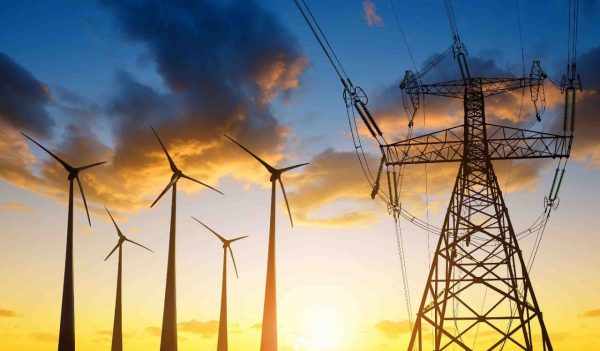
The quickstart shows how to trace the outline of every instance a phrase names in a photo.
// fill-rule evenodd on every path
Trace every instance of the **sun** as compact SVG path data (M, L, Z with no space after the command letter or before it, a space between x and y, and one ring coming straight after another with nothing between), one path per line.
M344 319L341 312L331 305L320 305L312 307L306 311L302 318L302 332L298 339L297 350L306 351L328 351L339 350L342 346L344 330Z

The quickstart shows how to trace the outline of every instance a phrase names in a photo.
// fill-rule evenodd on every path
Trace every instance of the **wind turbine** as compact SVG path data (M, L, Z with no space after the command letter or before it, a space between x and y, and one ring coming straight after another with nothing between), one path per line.
M89 225L91 226L91 221L87 204L81 183L79 179L79 173L84 170L106 163L107 162L99 162L80 167L74 167L70 165L30 137L23 133L20 133L45 151L61 164L68 173L69 187L68 221L67 226L67 240L62 300L60 329L58 351L75 351L75 327L74 304L73 260L73 196L74 180L76 180L83 200Z
M223 258L223 269L222 286L221 305L219 325L219 329L217 351L227 351L228 349L227 315L227 250L229 250L236 274L236 278L238 277L238 273L232 249L231 250L230 244L237 241L245 238L249 236L244 236L229 240L226 239L209 227L197 219L193 217L192 218L202 225L220 239L223 244L223 249L224 253Z
M152 130L157 138L168 160L171 170L173 173L170 181L150 207L153 207L168 190L172 187L172 196L170 226L168 261L165 296L161 337L161 351L177 351L177 328L176 305L175 259L176 251L176 205L177 183L180 178L184 178L195 182L211 189L223 195L220 191L204 183L184 174L175 164L154 128Z
M121 294L122 278L122 245L126 241L139 246L151 252L154 252L152 250L144 246L125 237L115 221L109 210L104 206L111 219L116 229L119 239L117 244L104 260L106 261L118 248L118 268L117 285L116 296L115 311L113 329L112 342L111 351L123 351L122 340L122 298Z
M261 351L277 351L277 319L276 296L276 273L275 250L275 206L276 200L275 196L276 190L276 182L279 182L283 193L291 224L293 228L293 222L287 197L283 183L280 176L287 171L309 164L304 163L284 168L277 169L268 164L248 149L230 137L226 135L225 136L248 153L261 163L266 168L270 174L270 180L272 184L271 189L270 223L266 283L263 317L261 341Z

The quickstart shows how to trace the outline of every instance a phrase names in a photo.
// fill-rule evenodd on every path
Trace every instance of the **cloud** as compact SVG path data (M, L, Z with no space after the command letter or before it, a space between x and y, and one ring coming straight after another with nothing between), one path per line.
M56 342L58 339L58 334L52 333L40 332L36 332L31 334L32 338L37 341L42 342Z
M98 335L105 336L112 336L113 333L112 330L100 330L96 331L97 336Z
M309 225L328 226L344 226L369 223L374 221L386 212L380 200L375 201L370 198L371 189L362 171L355 153L330 149L326 149L312 158L302 174L290 174L283 182L295 186L289 194L291 209L298 223ZM424 167L415 165L408 168L404 175L403 190L401 197L404 206L416 215L423 213L426 209L425 182L425 174ZM428 168L428 189L431 209L436 209L440 207L440 196L451 189L457 172L458 163L433 165ZM377 172L380 160L380 156L366 152L366 161L374 177ZM382 193L387 193L388 187L384 169L380 187ZM448 201L444 196L443 201Z
M370 192L367 183L363 179L355 154L351 152L337 152L332 149L328 149L315 156L301 174L295 174L283 175L285 184L291 183L297 188L290 195L290 205L300 223L311 224L323 223L334 224L336 217L341 219L346 218L347 214L336 215L323 221L311 217L311 215L334 201L349 200L365 200Z
M384 334L387 338L398 338L401 334L410 333L410 324L408 320L405 320L397 322L388 320L383 320L375 324L375 328Z
M2 80L0 80L0 119L12 127L31 131L40 136L48 136L54 123L46 111L46 107L50 103L51 99L50 93L46 85L37 80L30 72L18 64L4 53L0 53L0 76L2 76Z
M18 317L18 315L15 311L3 309L0 309L0 318L7 318Z
M344 227L356 225L365 225L374 222L379 217L376 213L368 211L362 211L350 211L329 216L317 217L311 217L304 213L297 214L295 218L297 222L302 224L323 227Z
M582 315L584 317L595 318L600 317L600 309L592 309L594 310L589 310L584 312Z
M108 101L96 104L66 90L57 88L61 109L81 112L74 118L66 118L67 126L58 138L50 139L48 135L40 135L39 141L75 166L101 161L110 161L105 165L83 172L81 177L92 212L100 212L102 202L115 210L133 211L148 206L168 182L170 176L167 162L150 128L151 124L157 129L178 166L189 175L212 185L217 185L219 179L226 176L263 184L263 178L256 175L260 165L242 154L234 145L221 136L226 133L246 144L268 161L275 163L283 158L283 147L290 130L276 119L270 108L270 102L277 98L288 99L301 83L301 75L308 63L295 40L274 16L254 1L239 3L214 2L210 1L163 3L107 0L101 2L115 20L115 25L126 40L143 45L147 51L143 55L153 62L165 85L161 87L146 85L127 72L117 71L115 78L115 90L108 93ZM55 161L46 157L37 160L38 147L24 140L19 131L34 131L20 126L31 125L29 119L19 114L9 128L0 129L0 146L4 152L0 156L0 178L14 185L65 201L67 188L65 173ZM207 189L187 181L182 181L180 189L188 193Z
M587 163L596 168L600 168L600 124L598 117L600 110L600 46L591 49L580 56L577 62L577 68L581 76L583 88L583 93L578 92L579 96L576 106L576 113L574 139L572 152L576 160ZM562 118L557 121L557 129L562 128Z
M14 202L8 202L0 203L0 211L5 211L24 212L31 212L32 210L31 208L27 206L22 203L13 201Z
M363 14L366 21L369 26L380 26L384 25L384 23L382 19L377 13L376 7L375 3L371 0L364 0L363 3Z
M204 322L194 319L192 320L178 323L178 329L184 332L188 332L201 335L202 338L212 338L217 334L219 326L219 322L215 320Z
M143 330L147 333L152 336L158 337L161 336L161 328L159 327L153 326L149 326L151 327L147 327Z

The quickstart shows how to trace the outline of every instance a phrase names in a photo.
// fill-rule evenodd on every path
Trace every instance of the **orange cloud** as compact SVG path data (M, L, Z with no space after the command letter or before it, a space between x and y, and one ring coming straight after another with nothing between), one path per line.
M594 310L589 310L584 312L582 316L584 317L588 317L593 318L600 317L600 309L592 309Z
M381 26L384 24L382 18L377 14L376 7L375 3L371 0L364 0L363 3L363 14L366 21L369 26Z
M112 336L112 330L100 330L96 331L96 334L103 336Z
M217 334L219 326L219 321L214 320L203 322L202 322L195 319L178 323L178 329L182 331L201 335L202 338L212 338Z
M308 60L302 57L294 58L290 60L285 58L285 53L280 53L275 60L267 62L259 71L256 78L256 82L262 93L262 102L266 104L276 97L280 92L284 92L299 88L300 84L300 75L308 64Z
M31 333L32 338L37 341L42 342L56 342L58 339L58 334L52 333L41 332Z
M6 211L25 212L29 212L33 210L29 207L28 207L22 203L18 202L6 202L4 203L0 203L0 211Z
M410 333L410 325L408 320L405 320L397 322L388 320L383 320L375 324L375 328L384 334L387 338L398 338L401 334Z
M161 328L159 327L152 326L150 327L146 327L144 330L144 331L152 336L157 336L155 337L161 336Z
M17 317L18 315L15 311L3 309L0 309L0 317L8 318Z

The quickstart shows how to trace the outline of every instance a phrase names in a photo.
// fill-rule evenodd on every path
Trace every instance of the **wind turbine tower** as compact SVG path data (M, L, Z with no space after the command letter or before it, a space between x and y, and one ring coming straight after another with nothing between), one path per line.
M202 182L184 174L176 165L172 159L156 131L152 129L162 148L169 163L172 173L171 180L150 207L153 207L168 190L172 188L172 194L170 226L168 261L165 296L163 315L163 320L161 334L161 351L177 351L177 327L176 304L176 269L175 265L176 261L176 205L177 183L179 179L184 178L205 186L223 195L220 191Z
M265 295L261 341L261 351L275 351L278 349L277 342L277 318L276 295L276 286L275 235L275 218L276 212L275 208L276 202L276 183L279 182L284 197L290 220L291 225L293 228L293 222L287 197L283 183L281 179L281 175L286 172L299 167L307 165L309 163L304 163L284 168L277 169L268 164L248 149L230 137L226 135L224 136L230 140L248 153L263 165L270 173L271 191L270 223L269 232L268 256Z
M234 242L248 237L249 236L244 236L228 240L221 236L215 231L197 219L193 217L192 218L202 225L217 237L223 243L223 268L221 304L219 326L218 338L217 351L228 351L228 340L227 317L227 252L229 250L236 274L236 278L238 278L238 272L233 252L230 245Z
M68 173L69 187L68 221L67 228L67 240L62 300L60 329L58 351L75 351L75 327L74 304L74 289L73 266L73 196L74 180L76 181L80 190L86 211L88 222L91 227L91 221L87 204L84 193L83 188L79 179L79 172L106 163L104 162L99 162L80 167L74 167L70 165L51 152L43 146L28 136L22 133L25 137L33 142L45 151L61 164Z
M154 252L152 250L144 246L125 237L110 212L105 205L105 208L113 223L117 232L119 239L116 245L104 260L106 261L118 248L118 265L117 284L115 308L111 351L123 351L122 336L122 263L122 245L126 241L139 246L151 252Z

